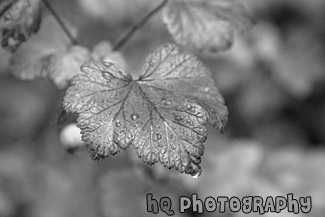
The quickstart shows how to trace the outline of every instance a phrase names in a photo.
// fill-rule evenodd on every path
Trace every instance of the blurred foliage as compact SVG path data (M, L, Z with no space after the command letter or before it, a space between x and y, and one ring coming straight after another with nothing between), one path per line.
M325 99L325 68L324 64L325 50L324 0L244 0L253 13L257 22L253 30L240 38L230 51L215 56L198 54L200 59L209 66L230 110L230 121L228 130L222 136L210 127L202 167L205 173L198 179L176 174L159 166L147 167L126 152L99 162L92 162L82 149L76 156L68 154L60 143L56 121L60 112L62 94L48 81L20 82L10 74L9 59L10 55L0 48L0 217L50 217L129 216L130 211L135 216L149 216L143 203L146 194L152 192L156 197L169 196L174 200L181 195L198 193L200 197L225 195L234 196L259 195L264 197L271 195L275 196L293 193L297 196L313 196L313 210L308 216L315 217L323 217L325 212L325 175L323 167L325 163ZM66 1L53 1L53 5L65 19L78 28L80 42L89 49L102 40L108 40L114 44L134 23L159 2L150 0L82 0ZM122 50L126 60L128 71L136 72L143 63L144 57L158 45L172 40L158 15L141 30L135 36ZM285 212L265 216L291 216ZM240 216L240 214L227 213L219 216ZM216 217L217 213L199 215ZM186 216L199 216L194 213L187 213Z

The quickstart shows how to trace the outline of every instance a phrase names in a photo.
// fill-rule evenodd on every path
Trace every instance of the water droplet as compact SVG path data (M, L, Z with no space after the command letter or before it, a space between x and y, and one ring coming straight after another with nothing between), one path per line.
M171 105L171 102L167 101L166 102L165 100L164 105L167 106Z
M150 60L148 64L150 65L148 66L153 66L154 64L153 60Z
M177 121L181 121L182 119L182 117L178 116L176 116L175 119Z
M171 105L171 102L167 101L167 99L166 98L162 98L161 100L164 105L166 106Z
M175 146L172 145L170 146L172 150L175 150L176 149Z
M210 88L208 87L206 87L202 90L205 92L209 92Z
M196 179L201 175L202 171L200 170L198 171L197 172L197 173L191 176L195 179Z
M195 115L200 118L201 118L205 115L204 114L200 112Z
M113 65L112 63L108 62L103 62L104 65L109 68L110 67Z
M157 140L161 140L162 139L162 135L158 133L155 135L157 136Z
M171 133L169 137L171 139L173 139L174 137Z
M108 72L104 71L102 73L103 78L110 82L112 77L111 76Z
M143 124L143 122L139 121L137 121L136 124L136 126L139 126Z
M162 143L158 143L158 147L162 148L163 147Z
M121 126L121 122L117 120L115 124L116 127L120 127Z
M133 120L133 121L139 118L139 115L135 113L131 114L131 120Z

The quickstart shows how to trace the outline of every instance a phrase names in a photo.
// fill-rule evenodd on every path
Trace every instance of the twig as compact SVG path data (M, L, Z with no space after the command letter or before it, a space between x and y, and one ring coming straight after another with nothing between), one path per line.
M71 43L75 45L76 44L78 44L77 40L76 40L72 34L68 29L66 25L64 23L60 17L56 12L48 0L42 0L44 4L56 20L57 22L68 37L70 39Z
M114 45L113 50L116 50L114 51L121 49L133 35L136 31L140 28L154 15L159 11L167 4L168 0L163 0L159 5L150 12L141 20L130 29L118 42Z

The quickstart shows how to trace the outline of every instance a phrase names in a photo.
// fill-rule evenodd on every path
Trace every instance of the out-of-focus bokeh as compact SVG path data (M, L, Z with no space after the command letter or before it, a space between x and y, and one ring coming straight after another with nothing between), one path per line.
M178 197L198 193L199 198L223 196L285 196L291 192L296 197L311 196L313 204L311 213L294 215L286 212L265 214L265 216L298 216L323 217L325 213L325 17L325 0L243 0L254 16L256 24L250 32L236 38L235 46L231 50L217 55L196 54L211 70L219 88L226 100L230 112L229 127L224 135L209 126L209 137L205 144L206 150L202 161L203 175L197 179L157 166L147 167L136 157L132 147L116 156L97 162L91 160L84 149L77 150L78 136L69 137L69 131L60 135L63 126L57 126L57 119L62 110L60 104L64 92L58 90L48 81L23 82L11 75L9 66L10 54L1 48L0 53L0 217L85 217L154 216L146 211L145 195L150 192L157 198L168 196L174 201L175 216L242 216L244 213L208 213L200 214L189 212L181 214L176 210ZM159 0L76 0L70 1L58 0L52 2L53 6L66 21L77 29L80 43L90 49L101 41L108 40L113 44L147 12L159 4ZM147 54L163 43L172 41L161 19L161 15L157 14L120 50L126 59L127 71L133 75L137 74ZM57 25L51 31L60 31ZM71 136L76 132L72 125ZM50 15L45 11L43 19ZM254 212L247 216L259 216ZM157 216L168 216L161 212ZM26 55L32 55L32 50Z

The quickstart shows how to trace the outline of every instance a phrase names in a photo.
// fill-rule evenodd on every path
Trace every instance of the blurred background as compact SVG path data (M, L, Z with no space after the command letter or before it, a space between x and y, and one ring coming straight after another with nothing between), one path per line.
M210 213L200 214L189 212L181 214L176 210L178 197L197 193L203 199L208 196L279 196L293 193L296 198L300 196L312 196L312 213L295 215L284 212L277 214L268 213L264 216L302 216L321 217L325 216L325 27L325 0L243 0L253 13L257 23L249 33L236 38L235 46L229 51L215 55L196 54L211 70L219 88L225 99L230 112L229 127L223 135L211 126L202 162L203 174L197 179L166 169L159 165L151 167L145 165L137 158L133 148L98 162L92 161L83 148L72 155L71 141L62 140L64 125L57 126L57 118L61 111L61 101L64 93L47 80L23 82L11 75L9 64L10 54L0 47L0 217L97 217L154 216L146 212L145 194L153 193L155 199L165 196L172 198L175 216L242 216L244 213ZM78 39L82 45L90 48L104 40L114 43L146 13L159 4L158 0L58 0L52 2L53 6L66 21L78 30ZM158 14L131 39L121 51L126 60L128 73L136 75L142 65L146 54L165 42L173 42ZM59 27L45 10L40 32L47 28L54 34L61 31ZM168 216L161 212L157 216ZM247 216L259 216L253 213Z

